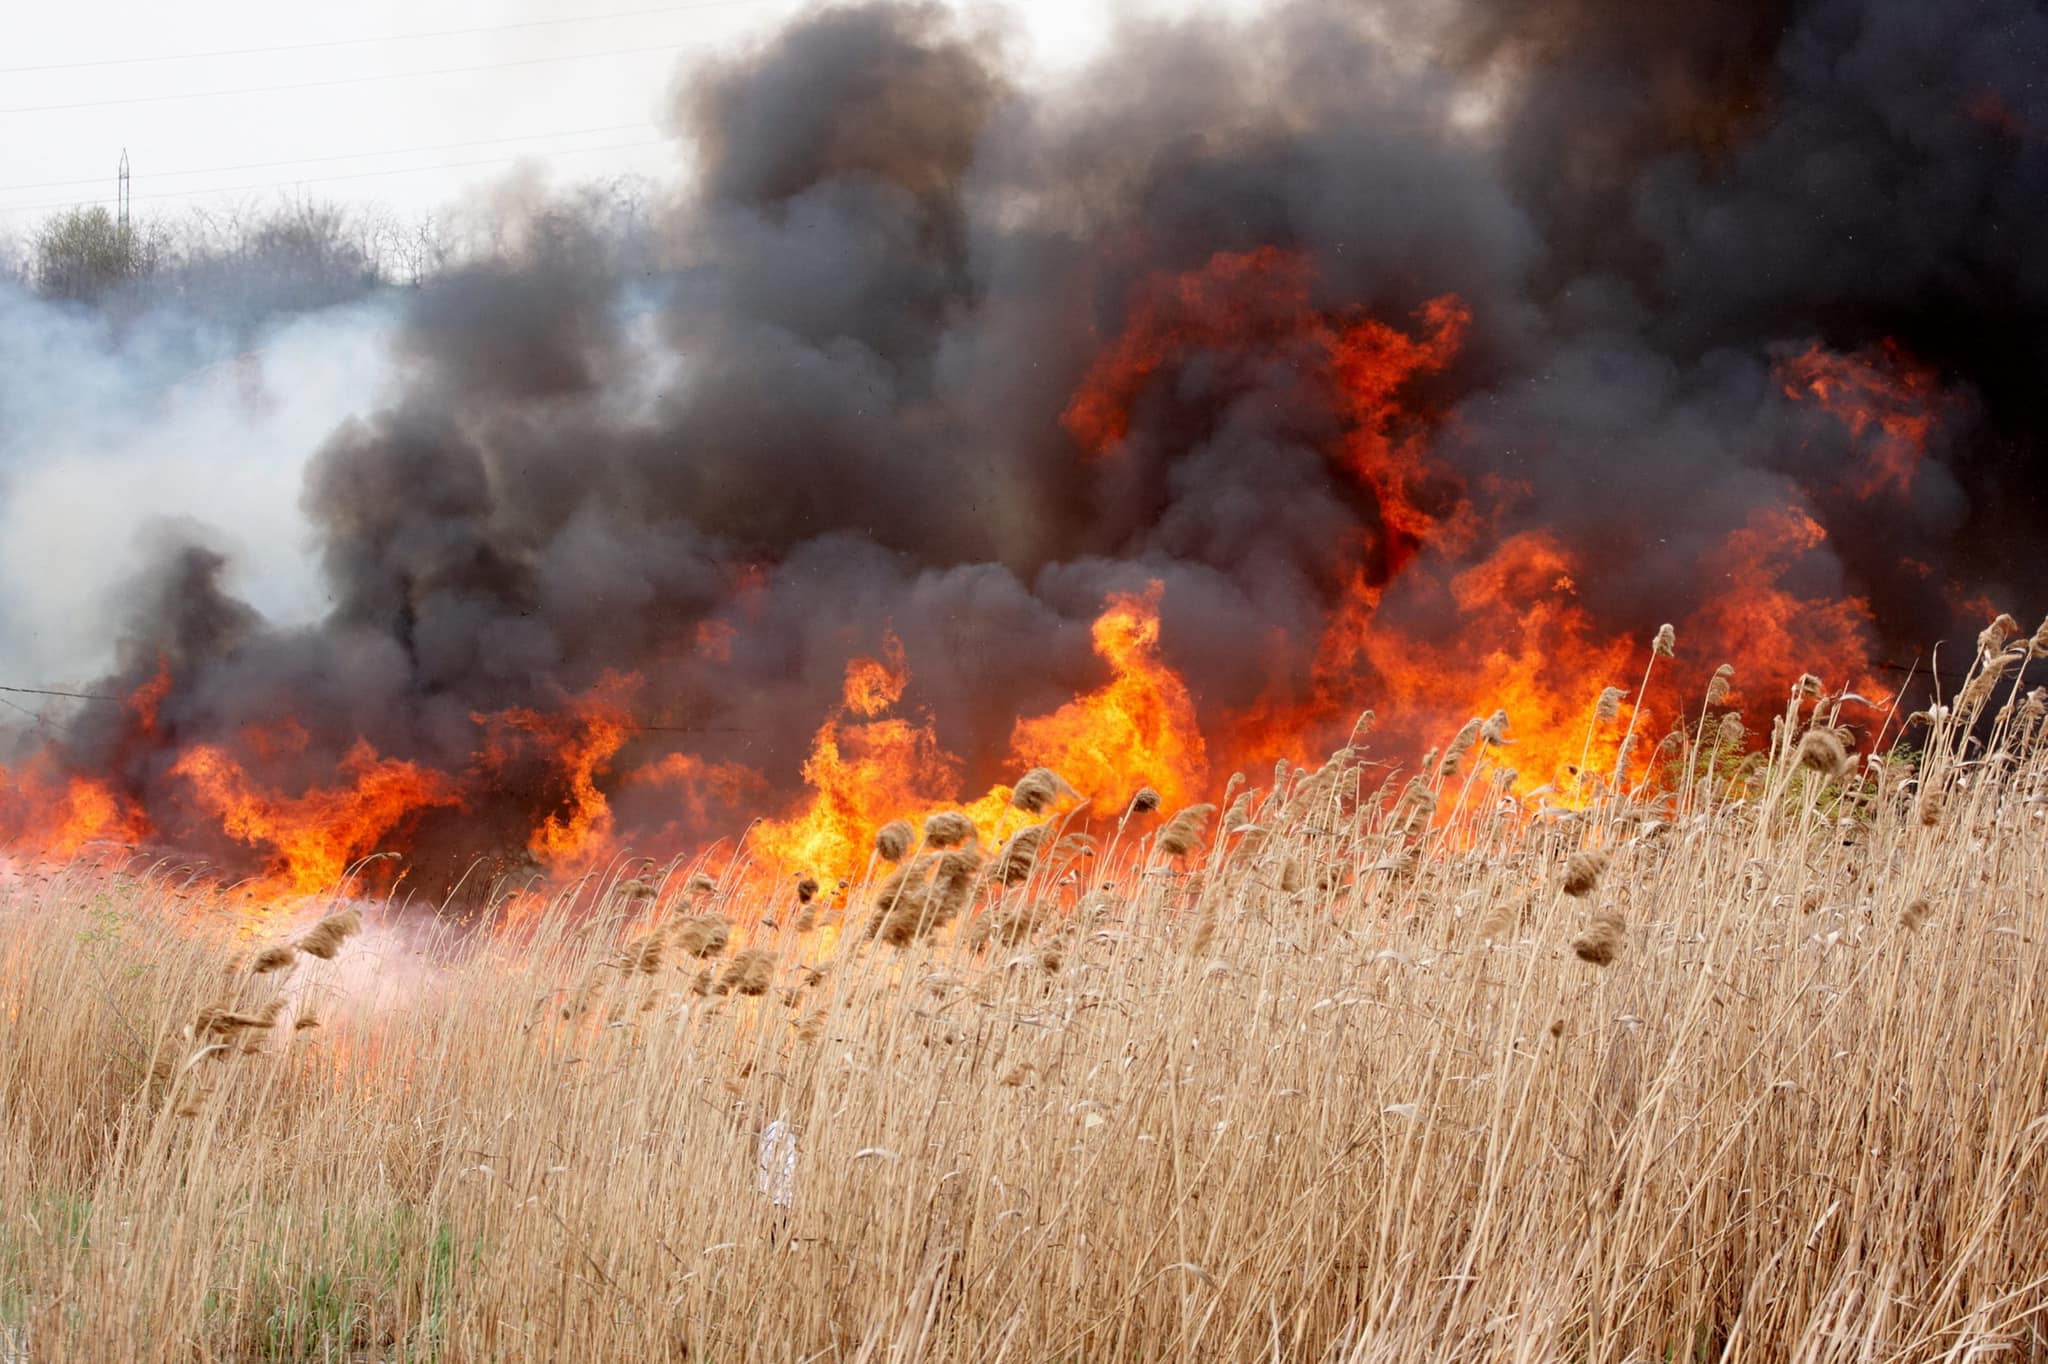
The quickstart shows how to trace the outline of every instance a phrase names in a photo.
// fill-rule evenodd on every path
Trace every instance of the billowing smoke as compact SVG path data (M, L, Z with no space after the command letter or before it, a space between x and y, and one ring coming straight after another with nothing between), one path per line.
M1330 624L1369 600L1371 636L1443 658L1485 620L1500 650L1538 660L1584 631L1641 646L1664 619L1775 666L1779 635L1846 671L1910 657L1979 624L1980 603L2039 608L2048 572L2027 549L2048 518L2030 463L2048 424L2048 266L2033 240L2048 199L2048 15L2020 0L1943 7L1893 0L1529 7L1476 1L1462 6L1283 4L1242 25L1213 20L1133 25L1093 67L1048 90L1013 75L1000 44L927 5L833 7L677 85L672 120L695 171L663 216L661 251L630 250L571 208L536 212L515 253L453 270L405 299L344 420L302 446L290 441L333 395L314 367L266 370L266 389L296 414L104 434L144 478L173 458L205 467L207 533L162 543L118 632L90 602L62 608L120 643L107 694L128 696L167 676L159 704L79 710L57 749L67 770L105 776L165 839L231 860L248 846L187 800L179 755L218 745L274 791L312 791L378 759L463 777L460 794L424 802L408 837L457 857L525 843L540 817L576 802L576 776L528 742L597 693L618 698L632 729L596 775L623 826L704 835L787 801L851 658L900 651L912 674L906 697L973 787L1007 776L1014 718L1048 712L1105 678L1089 627L1109 597L1159 583L1160 643L1223 758L1340 741L1359 706L1428 699L1384 645L1333 645ZM247 558L239 531L275 503L239 499L237 453L261 447L264 477L299 468L318 584L297 587ZM677 822L678 795L622 779L673 754L750 769L761 784L692 795L704 829ZM14 650L61 598L35 594L0 627ZM1286 713L1308 732L1234 743L1250 716ZM1489 583L1546 603L1501 621ZM48 544L69 565L98 546Z

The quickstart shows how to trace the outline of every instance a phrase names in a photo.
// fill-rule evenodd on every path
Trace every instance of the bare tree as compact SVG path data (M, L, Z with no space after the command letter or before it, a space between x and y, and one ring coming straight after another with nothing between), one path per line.
M103 205L70 209L47 221L35 236L31 273L33 286L45 296L93 302L120 285L147 277L159 266L164 242L161 233L153 228L138 231L133 225L119 223Z

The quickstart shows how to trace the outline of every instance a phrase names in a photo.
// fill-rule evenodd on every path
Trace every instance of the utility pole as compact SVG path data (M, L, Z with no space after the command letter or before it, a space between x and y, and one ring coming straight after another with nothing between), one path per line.
M128 155L124 147L119 163L117 179L117 220L120 236L124 241L130 232L130 168Z

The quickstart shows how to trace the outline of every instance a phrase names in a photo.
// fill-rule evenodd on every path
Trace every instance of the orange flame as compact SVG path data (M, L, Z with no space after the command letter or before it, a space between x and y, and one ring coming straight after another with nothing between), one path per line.
M757 826L751 841L757 858L777 866L835 877L851 877L866 863L868 844L876 828L896 818L952 803L960 778L960 763L941 747L928 719L918 724L898 716L850 721L849 716L874 717L900 699L910 675L894 636L884 643L889 661L858 657L847 664L842 708L819 727L802 773L811 793L793 815Z
M1895 342L1887 339L1879 348L1853 355L1830 352L1815 343L1801 354L1781 362L1776 373L1785 395L1795 400L1812 400L1841 421L1858 440L1868 439L1868 468L1850 487L1860 498L1886 491L1901 494L1909 491L1925 455L1927 442L1935 424L1935 403L1940 396L1933 371L1917 363Z
M1112 676L1106 684L1044 716L1020 719L1012 729L1011 752L1017 767L1049 766L1090 797L1098 813L1117 814L1140 786L1151 785L1171 807L1197 801L1208 783L1208 757L1192 698L1183 680L1157 657L1162 584L1155 580L1143 595L1115 594L1093 625L1094 651L1110 665Z
M509 759L508 740L517 734L538 747L567 788L558 807L550 810L529 836L528 851L546 867L561 868L590 859L607 848L614 828L610 804L596 780L623 746L628 732L624 700L635 680L609 672L588 693L573 700L563 711L549 715L530 708L515 708L475 718L489 736L483 757L486 768L502 768Z
M183 751L170 771L190 783L197 803L219 821L220 828L231 838L266 854L266 872L285 890L306 895L337 884L350 863L377 850L381 839L422 809L461 803L451 780L412 762L379 757L366 741L357 742L339 764L349 783L345 786L314 788L292 797L261 789L233 756L215 745L194 744Z

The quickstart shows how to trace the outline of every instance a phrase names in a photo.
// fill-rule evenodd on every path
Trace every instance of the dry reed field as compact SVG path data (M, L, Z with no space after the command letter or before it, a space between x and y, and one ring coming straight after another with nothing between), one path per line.
M1235 784L1219 807L1131 812L1080 836L1052 774L1030 774L996 843L943 818L881 830L873 873L839 894L731 868L617 866L485 930L402 907L331 902L257 933L165 870L16 867L0 901L0 1360L50 1360L1937 1360L2048 1358L2048 961L2041 908L2048 877L2048 769L2040 695L2022 695L2001 637L1960 697L1903 729L1907 745L1857 751L1858 702L1802 683L1751 756L1716 706L1659 749L1655 781L1592 790L1571 809L1506 801L1494 722L1476 721L1415 773L1375 765L1366 733L1323 766Z

